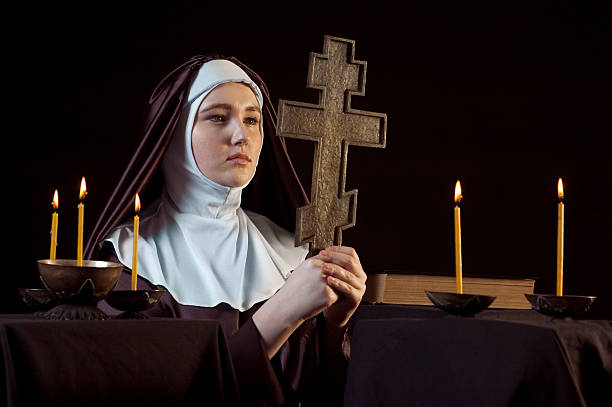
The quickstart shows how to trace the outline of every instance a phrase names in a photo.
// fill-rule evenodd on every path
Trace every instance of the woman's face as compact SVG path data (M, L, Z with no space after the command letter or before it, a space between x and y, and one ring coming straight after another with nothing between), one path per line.
M255 170L262 143L262 136L260 128L261 116L261 110L255 95L249 86L243 83L229 82L220 85L213 89L203 100L198 110L192 131L192 149L197 166L206 177L219 184L230 187L239 187L245 185L251 178Z

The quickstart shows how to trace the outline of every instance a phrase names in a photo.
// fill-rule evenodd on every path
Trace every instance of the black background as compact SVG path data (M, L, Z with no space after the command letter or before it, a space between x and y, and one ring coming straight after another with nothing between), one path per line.
M23 311L16 287L40 287L35 261L48 257L52 191L58 187L60 194L58 258L75 258L78 190L81 177L86 176L89 194L86 201L85 234L90 230L133 150L148 97L163 76L190 55L213 51L235 56L257 71L266 82L275 103L279 98L316 103L316 91L305 88L309 52L322 52L324 34L356 40L355 57L367 61L366 97L353 97L353 108L387 113L387 148L350 147L346 189L359 188L357 226L344 232L343 243L356 248L366 271L395 270L454 275L452 205L455 180L462 182L463 276L536 277L536 292L553 293L555 288L556 248L557 178L564 177L566 200L564 294L595 295L592 317L612 318L612 198L610 153L612 82L611 10L608 2L538 2L502 5L426 2L392 6L379 1L367 4L347 3L345 11L331 6L332 2L285 2L275 7L254 3L176 1L166 6L144 3L82 3L70 6L29 4L4 10L5 123L3 156L2 231L4 237L2 312ZM307 187L310 183L313 145L307 141L287 140L296 168Z

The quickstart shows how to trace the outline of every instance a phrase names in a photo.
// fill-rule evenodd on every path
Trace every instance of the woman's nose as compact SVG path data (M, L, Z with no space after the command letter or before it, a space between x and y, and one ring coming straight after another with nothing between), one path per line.
M236 123L233 127L231 142L234 145L239 145L246 144L248 141L247 132L245 128L242 124L241 124Z

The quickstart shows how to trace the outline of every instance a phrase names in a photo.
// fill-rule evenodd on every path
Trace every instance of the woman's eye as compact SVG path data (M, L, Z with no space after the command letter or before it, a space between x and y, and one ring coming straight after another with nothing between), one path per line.
M258 122L259 121L255 118L250 117L245 119L245 123L251 125L256 125Z
M209 117L209 120L215 122L221 122L225 119L223 115L216 114Z

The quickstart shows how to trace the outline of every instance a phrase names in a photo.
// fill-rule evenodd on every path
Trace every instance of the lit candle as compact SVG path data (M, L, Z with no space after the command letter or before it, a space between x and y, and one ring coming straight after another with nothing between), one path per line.
M558 199L559 197L558 209L557 241L557 269L556 292L557 297L563 295L563 264L564 242L564 205L563 200L564 196L562 179L559 177L558 184Z
M133 252L132 266L131 283L131 290L136 290L137 286L137 251L138 245L139 223L139 218L138 214L140 210L140 200L138 194L136 194L135 201L135 210L136 214L134 217L134 229Z
M86 187L85 179L83 176L81 183L79 196L80 202L78 206L78 226L77 249L77 266L83 266L83 239L84 217L84 207L83 200L87 194Z
M51 232L50 255L50 260L55 260L56 258L57 237L58 221L58 215L57 211L58 207L58 190L56 189L54 193L52 204L54 211L52 215Z
M458 180L455 187L454 202L455 200L454 215L454 226L455 248L455 257L456 279L456 293L463 294L462 275L462 265L461 242L461 233L460 210L459 204L462 197L461 190L461 186L459 180Z

